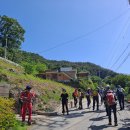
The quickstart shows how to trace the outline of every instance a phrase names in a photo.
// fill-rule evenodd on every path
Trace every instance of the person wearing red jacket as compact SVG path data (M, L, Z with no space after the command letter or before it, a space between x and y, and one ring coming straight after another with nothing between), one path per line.
M26 87L25 91L21 92L20 96L22 103L23 101L21 113L22 115L22 122L26 121L25 120L26 112L28 109L28 115L29 113L28 120L28 124L31 125L31 121L32 111L32 102L35 96L35 93L30 91L31 89L31 87L30 86L26 86Z
M74 106L77 107L78 97L78 89L76 88L74 92L72 94L74 101Z

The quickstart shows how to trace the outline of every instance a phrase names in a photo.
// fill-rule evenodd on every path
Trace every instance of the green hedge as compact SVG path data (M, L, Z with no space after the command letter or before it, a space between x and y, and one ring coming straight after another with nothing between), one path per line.
M0 98L0 130L26 130L26 126L20 122L18 121L17 121L14 111L14 105L15 101L12 99L8 99L1 97Z

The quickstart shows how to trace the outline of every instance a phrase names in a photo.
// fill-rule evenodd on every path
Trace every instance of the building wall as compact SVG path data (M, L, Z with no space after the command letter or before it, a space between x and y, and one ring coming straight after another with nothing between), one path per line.
M46 79L56 80L57 82L57 73L46 73Z
M89 73L79 73L78 72L77 77L88 77L89 75Z
M71 79L63 73L59 73L58 76L58 81L65 82L69 82Z
M75 71L66 71L68 72L63 72L65 73L71 77L73 79L77 79L77 72Z

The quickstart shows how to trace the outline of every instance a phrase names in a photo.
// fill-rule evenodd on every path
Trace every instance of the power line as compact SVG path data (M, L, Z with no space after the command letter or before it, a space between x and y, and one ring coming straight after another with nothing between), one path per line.
M123 30L127 27L129 27L127 25L130 25L128 23L130 19L130 17L128 17L122 29L121 29L121 31L116 39L114 43L116 43L116 44L114 44L115 45L115 47L112 47L111 53L112 54L107 66L107 68L110 65L110 63L112 63L113 60L115 55L115 50L116 50L116 47L120 37L121 37ZM124 36L122 36L122 40L124 38ZM119 45L118 46L119 47ZM125 32L124 32L125 33ZM109 51L110 52L110 51ZM109 54L110 54L110 53Z
M130 6L130 0L128 0L129 4Z
M121 63L117 68L116 71L124 64L130 55L130 51L128 54Z
M52 47L36 53L40 53L47 52L61 46L63 46L67 44L72 43L74 41L76 41L85 37L92 34L93 33L94 33L108 25L115 21L121 17L125 14L126 14L126 12L130 9L125 10L122 14L121 14L118 16L114 18L108 22L102 25L91 31L86 33L87 34L81 35L73 39L60 43Z
M119 61L122 56L126 51L129 47L130 45L130 44L129 42L127 46L121 54L114 63L111 67L111 68Z

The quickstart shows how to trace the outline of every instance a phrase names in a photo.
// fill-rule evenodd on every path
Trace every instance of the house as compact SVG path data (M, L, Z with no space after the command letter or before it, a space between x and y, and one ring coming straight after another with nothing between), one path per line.
M77 78L77 70L72 69L72 67L66 67L62 68L62 67L58 70L56 70L52 71L48 70L43 73L35 75L37 76L44 79L48 79L60 82L69 82L73 80L76 80Z
M89 73L87 72L83 72L77 73L77 69L73 69L72 67L62 67L58 70L52 71L48 70L45 72L41 74L39 74L36 76L46 79L48 79L60 82L68 82L77 80L79 78L88 77Z
M67 67L65 68L61 68L57 71L46 72L45 75L46 73L46 79L54 80L60 82L71 82L69 81L76 80L77 79L77 75L75 74L77 74L77 70L73 70L72 67Z
M78 80L80 78L82 78L87 77L91 74L88 72L81 72L77 73Z

